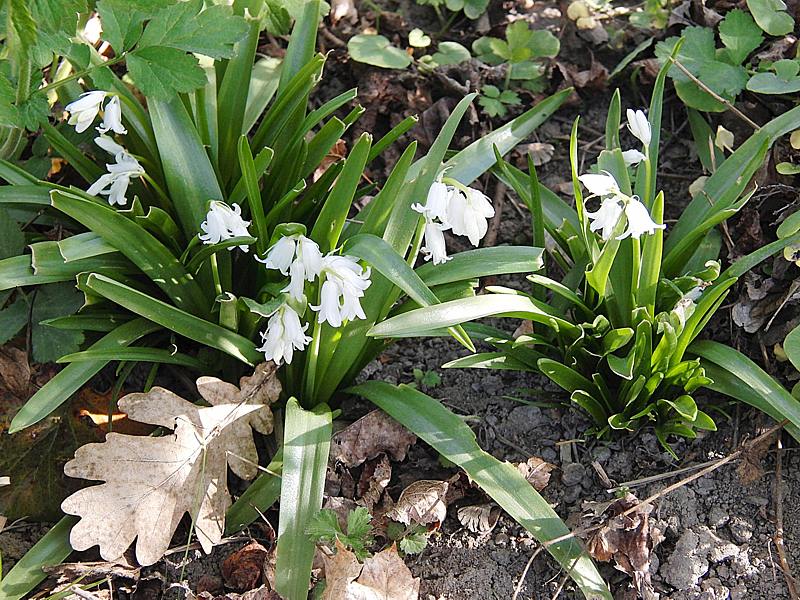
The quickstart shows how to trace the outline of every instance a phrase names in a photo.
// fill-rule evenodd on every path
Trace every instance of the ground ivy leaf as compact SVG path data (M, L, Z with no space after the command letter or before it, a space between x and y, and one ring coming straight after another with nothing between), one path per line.
M83 294L79 292L72 282L64 282L44 285L39 287L33 301L33 308L31 316L31 338L33 359L37 362L42 363L53 362L62 356L79 350L84 337L80 331L62 330L43 325L42 321L75 313L83 305Z
M202 11L203 0L189 0L165 8L157 12L147 25L139 42L139 47L159 46L175 48L190 52L194 52L219 59L233 57L235 44L247 34L248 27L244 18L234 15L230 6L216 5Z
M459 43L450 41L440 42L437 52L433 54L432 59L439 65L455 65L468 60L471 58L469 50Z
M348 50L353 60L375 66L392 69L403 69L411 65L411 58L406 52L392 45L388 39L381 35L375 35L359 34L351 38L347 43Z
M786 12L787 5L781 0L747 0L747 5L757 24L767 33L774 36L782 36L791 32L794 28L794 20L792 16Z
M128 57L127 64L131 76L143 94L157 99L168 100L177 92L188 93L207 83L206 75L196 58L176 48L157 46L152 46L137 50Z
M727 14L725 18L719 25L719 35L726 48L727 54L732 64L739 65L746 59L748 55L762 43L763 37L759 28L756 24L751 15L740 9L735 9Z
M533 30L528 46L532 52L534 57L553 57L557 55L560 49L560 42L558 38L549 31L545 30Z

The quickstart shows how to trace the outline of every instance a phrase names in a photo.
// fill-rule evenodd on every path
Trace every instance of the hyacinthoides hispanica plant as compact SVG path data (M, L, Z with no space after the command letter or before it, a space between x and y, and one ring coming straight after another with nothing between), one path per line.
M304 3L279 70L273 60L255 60L260 32L276 23L273 4L250 0L206 7L199 0L153 2L135 10L115 0L102 0L97 9L115 56L107 61L79 37L48 51L59 76L33 95L61 101L69 120L43 119L43 136L86 183L69 187L42 181L10 162L0 162L0 176L10 184L0 189L0 206L27 228L41 216L75 234L56 242L29 233L29 252L0 262L0 291L74 280L86 299L81 311L48 324L85 333L85 349L60 358L67 366L30 398L14 418L10 429L17 432L46 418L105 365L118 362L121 382L137 363L163 364L233 379L257 363L270 359L280 365L286 404L270 466L227 513L228 532L246 525L280 498L276 585L284 598L306 598L314 547L304 528L321 506L333 417L329 403L386 344L367 336L368 329L393 314L472 295L478 278L485 275L536 271L541 259L541 249L496 247L447 256L442 231L449 230L478 246L493 212L490 201L470 184L495 164L494 152L507 153L559 107L570 90L549 97L513 121L445 160L451 140L474 95L457 104L426 156L416 159L416 143L408 146L382 186L360 186L365 167L415 122L408 118L375 144L367 133L357 139L346 157L320 169L322 162L364 110L357 106L341 119L334 114L357 96L353 89L308 112L309 95L321 78L325 58L314 53L320 1ZM462 468L540 540L559 538L569 532L564 523L517 471L478 448L472 430L442 405L433 401L397 418ZM0 597L20 598L43 578L42 559L51 564L67 557L73 517L64 518L0 583ZM603 580L578 544L567 540L547 547L589 597L610 597ZM441 327L441 332L474 349L463 327ZM379 402L389 411L414 404L414 396ZM349 219L355 200L374 195L364 208ZM420 253L426 264L414 269Z
M515 338L500 329L477 324L464 325L469 334L494 346L494 351L467 355L444 366L520 370L542 373L569 393L570 402L584 411L593 422L590 432L603 437L652 426L662 445L671 453L670 436L694 438L697 430L715 430L714 420L698 408L693 396L699 388L708 388L752 404L777 420L789 419L788 431L800 437L800 403L751 361L729 346L698 338L740 275L798 239L798 235L771 243L721 270L719 259L720 237L714 227L739 211L756 189L749 182L773 141L800 125L800 108L795 108L765 125L718 167L671 228L663 223L665 196L656 186L664 69L657 80L648 116L641 110L627 110L627 128L641 146L622 150L619 137L621 111L619 93L614 95L607 118L606 145L590 173L578 173L577 120L572 132L570 149L575 210L539 184L531 162L528 175L499 158L496 173L527 202L534 217L534 244L544 246L545 231L555 240L551 258L563 274L560 281L547 276L547 271L530 275L531 294L494 285L486 295L451 301L399 315L376 325L369 334L381 337L435 334L442 325L452 326L488 316L508 316L531 320L531 330ZM368 398L380 394L377 384L359 388Z

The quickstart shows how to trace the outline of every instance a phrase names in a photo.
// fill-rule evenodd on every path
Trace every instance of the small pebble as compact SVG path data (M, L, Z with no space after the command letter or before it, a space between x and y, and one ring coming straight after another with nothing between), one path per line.
M579 463L569 463L563 467L562 475L561 479L563 484L566 486L573 486L579 484L583 479L585 472L584 467Z
M717 528L722 527L730 521L730 516L722 508L717 505L713 505L709 511L708 516L708 523L710 527Z

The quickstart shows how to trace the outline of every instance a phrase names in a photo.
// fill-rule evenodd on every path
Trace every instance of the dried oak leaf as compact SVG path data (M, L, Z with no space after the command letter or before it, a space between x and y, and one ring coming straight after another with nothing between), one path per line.
M375 458L382 453L386 453L396 461L404 460L409 447L417 441L417 437L383 411L379 410L374 410L334 435L331 444L331 458L349 467L357 466L369 459Z
M358 578L347 586L345 600L418 600L419 594L420 579L414 577L399 555L394 544L364 562L362 571Z
M526 480L533 486L536 491L542 491L549 483L552 471L556 468L553 464L547 462L537 457L531 457L524 463L520 463L516 465L517 468Z
M355 554L351 552L337 539L336 543L336 552L332 557L322 554L323 559L325 576L325 587L321 600L340 600L347 597L347 587L361 574L362 566L358 561Z
M446 517L446 509L445 499L449 485L447 481L429 480L420 480L411 484L403 490L396 504L386 515L390 518L408 526L413 522L423 525L434 523L441 523Z
M633 494L628 493L624 497L608 502L585 502L583 506L585 518L584 527L594 524L602 526L593 531L587 542L587 548L590 555L597 560L605 562L613 559L616 568L632 577L634 586L643 600L654 600L659 597L653 588L649 568L651 552L663 539L659 530L650 530L649 515L653 508L651 504L641 504ZM636 510L627 515L622 513L636 506Z
M129 394L120 400L119 406L131 419L172 429L172 434L161 437L143 437L109 433L105 442L83 445L63 468L66 475L105 483L83 489L68 497L61 505L63 512L82 517L71 531L70 542L75 550L84 550L99 544L101 556L107 560L117 559L136 540L136 559L142 565L154 564L164 553L184 513L190 513L194 521L194 531L204 551L208 552L221 540L224 529L224 514L232 502L226 486L228 463L239 477L248 474L241 461L233 461L231 455L246 457L256 455L249 423L262 405L242 403L198 407L166 389L155 387L150 392ZM207 393L203 396L212 403L224 397Z

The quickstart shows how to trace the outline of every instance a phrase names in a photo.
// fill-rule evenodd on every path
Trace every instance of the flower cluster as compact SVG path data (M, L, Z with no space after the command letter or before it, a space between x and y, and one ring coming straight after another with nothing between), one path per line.
M107 135L110 131L120 135L128 133L122 122L122 111L119 97L103 91L96 90L84 93L79 98L65 107L66 111L70 113L68 124L75 126L76 132L82 133L93 123L102 108L103 114L101 125L96 128L100 134L94 141L101 148L114 156L115 163L106 164L107 172L91 185L86 192L91 195L107 195L109 204L123 206L127 204L126 192L132 178L140 177L146 174L141 164L120 145Z
M206 218L200 226L203 233L197 235L204 244L216 244L222 241L236 237L248 237L250 234L247 228L250 223L241 217L241 208L235 202L232 207L221 201L211 201L209 207ZM248 245L240 245L239 249L244 252L248 251ZM234 249L230 246L229 250Z
M301 322L300 315L305 311L306 303L304 291L306 282L312 282L318 278L322 281L319 305L307 305L313 311L318 312L317 321L338 328L346 321L366 318L360 301L370 284L370 269L362 267L355 258L336 254L332 252L324 256L315 242L300 233L283 237L270 248L263 259L258 259L267 269L276 270L289 277L289 284L281 290L289 295L289 301L282 303L270 317L266 331L262 333L263 344L258 350L265 353L265 359L280 364L282 360L290 364L295 350L303 350L311 340L305 333L309 325Z
M652 234L658 229L665 229L665 225L654 223L646 207L637 196L629 196L621 192L618 182L611 173L604 171L598 174L584 174L578 178L592 195L602 198L598 211L585 213L591 221L590 230L594 232L600 231L601 238L606 241L611 239L622 215L624 214L627 226L624 232L616 238L620 240L630 237L638 239L644 234ZM634 149L623 152L625 163L629 166L646 160L651 138L650 125L642 110L635 111L627 109L628 127L632 134L643 143L645 154Z
M465 186L454 180L444 180L440 177L432 185L428 192L425 205L414 203L411 208L425 217L424 239L425 246L421 249L426 260L432 260L435 265L442 264L451 258L447 256L444 231L450 230L456 235L466 236L473 246L477 246L488 230L488 219L494 216L494 210L488 197L478 190Z

